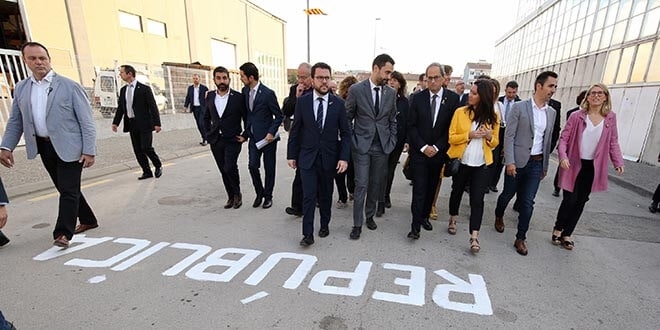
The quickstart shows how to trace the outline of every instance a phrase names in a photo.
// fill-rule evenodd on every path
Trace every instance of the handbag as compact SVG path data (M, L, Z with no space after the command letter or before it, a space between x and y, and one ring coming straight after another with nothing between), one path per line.
M445 163L443 172L443 176L446 177L451 177L457 174L458 173L461 162L462 161L458 158L449 158Z

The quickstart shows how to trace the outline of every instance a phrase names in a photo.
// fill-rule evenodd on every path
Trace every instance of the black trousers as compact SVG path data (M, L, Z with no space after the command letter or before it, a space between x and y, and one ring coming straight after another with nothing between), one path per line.
M272 200L275 182L277 141L274 141L260 149L257 148L254 139L250 139L248 147L248 168L250 173L256 196ZM265 185L261 178L260 169L262 154L265 173Z
M660 185L659 183L653 195L653 199L652 199L654 203L659 203L660 201Z
M389 199L394 178L397 165L400 157L403 150L403 145L399 146L396 146L393 150L389 155L388 161L388 165L387 182L384 188L383 198L378 201L384 203L385 199Z
M554 229L558 231L562 231L561 237L571 236L584 209L585 204L589 199L594 178L594 171L593 160L581 160L581 169L577 176L574 186L573 193L563 189L563 198L557 214L557 218Z
M297 167L295 171L295 175L292 184L291 207L297 211L302 212L303 208L303 189L301 176L299 167Z
M332 169L328 170L324 170L320 155L316 157L314 165L311 169L302 169L300 170L303 187L303 222L302 229L303 235L313 235L314 229L314 216L316 209L316 202L318 197L319 204L320 222L321 228L327 228L329 224L331 216L331 207L333 188L333 180L336 170Z
M81 224L86 224L90 225L97 224L97 220L94 214L80 190L82 168L83 164L77 161L70 162L66 162L60 159L50 141L38 138L37 143L38 151L41 157L42 162L60 195L57 221L53 233L54 240L61 235L65 235L70 241L73 236L78 217Z
M438 184L441 169L446 159L437 155L431 159L423 155L415 154L411 156L410 164L413 175L412 201L411 205L412 221L411 228L415 231L419 231L423 220L429 216L435 195L436 188Z
M192 106L191 104L191 112L193 112L193 115L195 119L197 127L201 137L202 141L206 141L207 140L203 117L204 117L204 108L200 106Z
M349 194L354 194L355 188L355 173L354 166L352 158L352 152L351 154L351 159L349 160L346 172L346 186Z
M452 189L449 202L449 215L454 216L459 215L459 209L465 186L469 184L470 190L469 194L470 208L470 219L469 232L479 231L482 222L484 209L484 195L490 172L488 167L484 165L478 167L474 167L461 164L458 173L452 177Z
M242 148L242 144L235 141L220 138L214 143L212 143L210 148L220 173L229 199L241 195L239 170L238 168L237 161Z
M492 153L493 157L493 163L488 167L489 177L487 182L489 187L496 187L499 181L504 167L503 144L505 128L500 126L499 135L499 140L500 142L497 147L493 149Z
M340 201L346 203L348 199L348 195L346 177L347 177L346 172L345 170L344 172L340 173L336 173L334 178L337 189L339 202Z
M153 137L152 131L145 131L134 129L129 132L133 149L133 150L139 165L142 169L144 174L153 174L149 164L149 159L153 163L154 167L159 168L163 165L162 164L152 145Z

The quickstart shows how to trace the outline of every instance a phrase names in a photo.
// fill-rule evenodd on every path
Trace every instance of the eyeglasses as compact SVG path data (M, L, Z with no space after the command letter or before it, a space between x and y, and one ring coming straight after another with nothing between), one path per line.
M321 81L329 81L331 78L327 76L315 76L314 79Z
M606 95L604 91L592 91L588 94L591 96L602 96Z
M298 74L297 79L302 80L304 80L308 78L310 76L303 76L299 75Z
M427 77L428 81L439 80L443 79L445 77L441 76L429 76Z

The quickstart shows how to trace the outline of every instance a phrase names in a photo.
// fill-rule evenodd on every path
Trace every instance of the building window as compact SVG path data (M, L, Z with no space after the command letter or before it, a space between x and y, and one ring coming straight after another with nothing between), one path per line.
M148 33L164 37L167 37L167 32L166 25L165 23L149 19L147 19L147 29Z
M655 48L654 48L652 61L649 66L649 71L648 69L646 81L649 82L655 82L660 81L660 70L654 69L652 68L656 68L660 67L660 42L656 42Z
M630 82L634 83L639 82L643 82L649 60L651 55L651 51L653 43L649 42L639 45L633 66L633 70L631 75Z
M620 56L620 49L616 49L618 50L611 51L608 56L603 77L603 83L607 85L613 84L618 69L618 65Z
M635 46L631 46L624 49L623 50L616 79L616 84L624 84L628 82L628 78L632 64L633 56L635 50Z
M142 26L141 17L137 15L132 14L125 12L119 11L118 15L119 21L119 25L122 27L142 32L143 31Z

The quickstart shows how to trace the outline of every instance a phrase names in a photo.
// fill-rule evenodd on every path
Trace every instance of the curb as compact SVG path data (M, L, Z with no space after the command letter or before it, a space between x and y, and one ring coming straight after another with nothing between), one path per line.
M615 184L631 191L643 197L651 199L654 192L643 187L634 184L623 179L616 175L608 174L608 177L611 182Z

